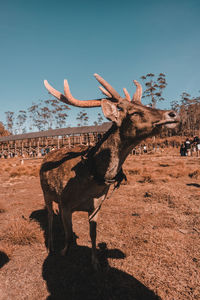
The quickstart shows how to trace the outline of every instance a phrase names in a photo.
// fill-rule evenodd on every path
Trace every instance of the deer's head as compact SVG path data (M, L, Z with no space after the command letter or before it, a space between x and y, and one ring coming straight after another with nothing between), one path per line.
M73 97L70 91L67 80L64 80L64 95L55 89L45 80L44 82L45 86L50 93L58 99L67 104L84 108L89 107L97 107L101 106L104 116L116 124L120 128L121 136L127 139L144 138L153 135L158 134L163 125L171 128L175 127L179 120L179 118L175 112L171 110L161 110L145 106L141 104L142 90L141 86L137 81L133 81L136 86L136 91L133 96L132 99L126 89L124 89L125 98L123 98L115 91L111 85L107 83L104 79L97 74L93 74L103 87L100 87L101 91L108 97L94 100L79 100Z

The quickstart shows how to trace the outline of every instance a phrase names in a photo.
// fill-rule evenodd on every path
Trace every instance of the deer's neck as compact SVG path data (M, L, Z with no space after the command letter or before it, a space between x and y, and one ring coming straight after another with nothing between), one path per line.
M97 148L93 156L93 161L97 174L106 180L113 179L117 175L121 168L126 158L132 149L138 142L132 140L132 141L125 139L121 133L119 128L114 125L112 126L97 146Z

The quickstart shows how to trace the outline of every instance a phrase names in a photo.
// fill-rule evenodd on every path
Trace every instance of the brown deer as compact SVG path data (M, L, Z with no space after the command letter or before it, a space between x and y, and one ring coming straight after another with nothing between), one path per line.
M83 107L96 107L101 106L104 115L108 120L112 121L112 126L104 135L102 139L93 147L89 150L78 147L71 150L64 148L53 151L47 155L42 164L40 172L41 185L44 195L45 202L48 212L49 236L48 243L49 251L53 250L52 228L53 216L53 203L58 202L65 233L65 246L61 253L66 254L72 240L72 213L75 211L84 211L88 213L92 246L92 262L95 268L98 268L99 264L96 251L96 233L97 219L100 208L108 193L111 184L121 181L123 177L122 166L126 158L132 149L145 138L158 134L162 126L175 127L178 121L178 117L174 111L162 110L144 106L141 102L142 86L135 80L136 91L132 98L124 88L125 98L123 98L101 77L97 74L93 74L104 88L101 87L102 92L108 97L104 99L86 100L83 101L76 99L71 95L67 80L64 81L64 95L54 89L45 79L44 83L46 88L53 96L66 103L74 106Z

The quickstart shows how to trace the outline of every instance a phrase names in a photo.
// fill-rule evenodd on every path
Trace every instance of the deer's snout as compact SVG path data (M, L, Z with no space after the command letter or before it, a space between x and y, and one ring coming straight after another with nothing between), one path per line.
M164 116L164 120L158 123L160 126L161 124L164 125L169 128L175 128L177 123L180 121L180 117L178 115L175 111L172 110L170 111L165 112Z
M174 111L173 110L165 112L164 117L165 120L168 121L175 122L179 122L179 117L177 113Z
M177 117L177 113L174 111L170 111L169 113L168 111L168 116L171 118L176 118Z
M179 119L180 119L178 115L175 111L171 110L171 111L164 112L163 117L161 120L154 122L155 126L157 127L165 125L166 126L169 128L174 128L179 121Z

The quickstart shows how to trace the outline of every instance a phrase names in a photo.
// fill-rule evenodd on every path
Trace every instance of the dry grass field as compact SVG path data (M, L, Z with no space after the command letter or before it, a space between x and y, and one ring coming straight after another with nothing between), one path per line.
M200 299L200 158L192 157L180 157L177 150L155 155L129 156L124 166L128 181L113 193L112 197L104 202L101 211L98 226L98 253L102 267L102 272L95 272L90 263L91 245L89 237L87 215L81 212L73 214L74 231L76 235L76 241L70 250L67 257L60 257L59 252L63 244L63 230L59 218L55 216L54 222L55 226L54 237L57 252L53 255L48 255L46 248L47 240L47 214L44 209L43 196L40 186L38 172L41 160L25 160L22 166L19 159L0 160L0 300L20 300L24 299L33 300L46 299L50 300L75 299L132 300L159 299L168 300Z

